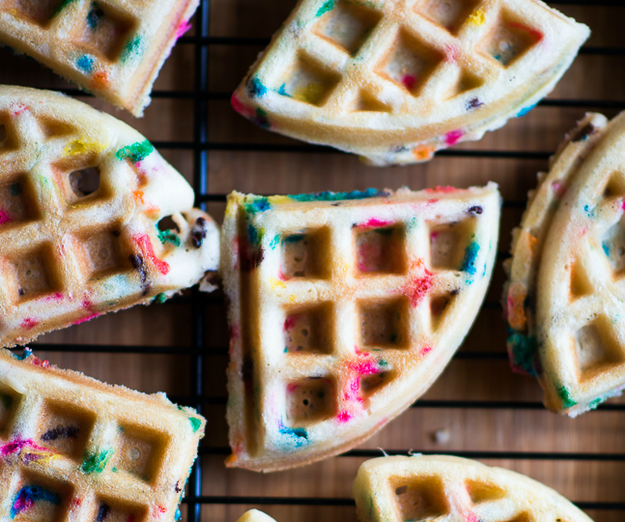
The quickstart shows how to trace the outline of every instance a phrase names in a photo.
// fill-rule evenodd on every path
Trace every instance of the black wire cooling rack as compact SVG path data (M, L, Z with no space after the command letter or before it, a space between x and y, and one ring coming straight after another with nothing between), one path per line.
M211 91L209 87L210 69L209 52L212 46L265 46L270 38L210 36L210 0L201 0L194 22L195 35L182 37L177 45L194 46L194 90L158 90L152 93L153 98L180 99L193 100L193 141L154 141L155 146L162 150L178 150L191 151L193 156L193 182L198 204L204 207L213 202L224 203L227 195L209 192L209 156L212 151L263 152L330 154L341 154L333 149L303 144L268 144L210 141L209 133L212 123L209 113L209 100L229 100L231 93ZM37 344L37 350L72 352L162 354L188 355L191 362L191 384L188 396L171 397L174 401L193 406L200 412L210 405L225 405L227 397L206 395L204 388L207 360L228 354L225 346L208 349L204 347L206 306L224 300L194 292L190 296L175 298L174 303L190 305L192 312L191 344L184 346L139 346L68 344ZM202 483L206 472L202 462L202 456L227 456L230 448L203 445L200 449L200 456L194 466L184 502L188 507L186 518L190 522L199 522L202 518L202 507L210 504L235 505L351 506L355 502L350 498L227 496L203 495ZM500 451L452 451L451 454L467 458L521 460L615 462L625 462L625 454L607 453ZM419 400L412 408L442 408L516 410L538 410L544 408L540 402L481 400ZM439 152L437 156L495 159L530 160L547 160L554 151L452 149ZM581 110L625 110L625 100L567 99L550 98L539 103L544 107L575 108ZM562 5L589 6L596 8L611 6L625 7L625 0L571 0L546 2L555 7ZM575 502L581 509L590 510L625 512L625 502L587 502ZM625 56L624 47L584 46L580 54L602 56ZM475 360L506 360L506 353L459 352L454 359ZM343 454L339 458L359 457L364 458L380 456L380 450L356 449ZM604 404L598 410L625 412L625 404ZM504 208L525 208L525 200L505 200ZM498 302L489 299L484 306L491 309L501 308ZM386 450L389 455L406 454L410 451L406 449ZM77 89L59 89L67 94L85 96ZM508 256L506 252L499 252L500 260ZM438 453L423 451L424 454Z

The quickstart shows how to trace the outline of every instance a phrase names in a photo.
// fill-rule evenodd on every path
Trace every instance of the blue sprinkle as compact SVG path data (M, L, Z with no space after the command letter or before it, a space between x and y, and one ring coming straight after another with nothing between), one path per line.
M608 244L607 243L603 243L602 245L604 253L609 257L610 253L610 249Z
M11 352L12 356L16 359L22 361L26 359L32 354L32 350L26 347L21 355L12 351Z
M533 104L522 109L518 112L517 117L521 117L524 116L534 109L538 104L538 102L534 104Z
M263 212L271 209L271 206L267 197L261 197L255 198L251 202L247 202L244 204L246 212L251 214L259 212Z
M251 224L248 224L248 236L250 244L254 246L258 246L259 240L259 236L258 232L255 227Z
M476 261L480 248L479 244L474 240L466 249L464 258L462 263L461 270L462 271L466 272L470 275L475 275L477 270L475 265Z
M290 94L286 92L286 85L284 82L280 87L278 91L278 94L289 97L291 97L291 95Z
M282 425L279 429L280 433L289 437L294 444L296 448L301 447L309 442L307 430L303 428L290 428Z
M32 503L42 500L56 505L60 505L60 497L56 494L48 491L38 486L23 486L16 496L11 507L11 519L13 519L19 514L32 506Z
M253 77L248 84L248 91L251 97L261 97L267 93L267 89L257 77Z
M293 195L289 196L293 200L301 202L316 201L331 201L364 199L376 197L384 197L389 195L388 192L370 188L364 191L340 192L333 192L327 191L318 193Z
M95 62L94 58L88 55L84 55L79 57L76 63L79 68L84 71L89 73L93 72L95 66Z

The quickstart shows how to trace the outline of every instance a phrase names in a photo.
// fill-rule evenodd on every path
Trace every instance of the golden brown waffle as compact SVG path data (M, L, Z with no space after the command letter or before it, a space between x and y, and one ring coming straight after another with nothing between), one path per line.
M625 346L622 341L625 332L618 319L623 312L621 301L623 258L625 247L623 232L623 207L625 199L625 160L622 152L625 141L625 116L621 115L609 124L603 115L589 114L570 134L552 163L550 173L543 177L535 193L530 195L527 211L513 237L512 258L507 265L509 279L504 295L508 321L513 331L508 341L510 356L514 368L537 376L545 392L544 403L551 410L574 416L596 407L609 397L620 394L625 386Z
M475 461L449 456L415 456L411 457L389 457L374 459L364 462L359 469L353 488L360 522L401 522L405 521L446 522L592 522L590 518L554 490L528 477L502 468L488 467Z
M0 358L0 519L26 521L171 522L177 518L176 513L191 466L196 457L198 444L204 433L205 420L192 409L177 407L162 394L147 395L119 386L109 386L77 372L57 369L26 351L23 359L2 348Z
M408 190L354 192L265 197L235 193L230 194L223 230L221 271L230 305L231 360L228 372L230 442L233 452L226 465L268 472L302 465L342 452L360 443L410 406L438 377L469 330L485 294L489 282L497 247L500 202L496 184L459 191L448 186L414 193Z
M0 342L3 347L26 343L42 333L82 322L109 311L116 311L139 303L162 302L180 290L195 284L218 265L219 237L217 226L207 214L193 208L194 194L187 182L159 155L145 138L125 124L84 104L50 92L14 87L0 87ZM170 224L164 218L172 216Z
M188 21L196 10L199 0L124 1L120 0L6 0L0 3L0 43L11 47L14 51L31 56L81 87L115 105L128 110L136 116L141 116L145 107L149 104L152 85L177 39L190 27Z
M550 92L572 62L579 48L589 35L589 29L536 0L302 0L233 95L232 104L236 110L262 127L302 140L331 146L361 155L367 162L378 165L411 163L430 160L435 151L465 140L478 140L487 131L499 128L511 117L525 114L543 97Z
M252 509L243 514L236 522L275 522L275 520L264 513L256 509Z

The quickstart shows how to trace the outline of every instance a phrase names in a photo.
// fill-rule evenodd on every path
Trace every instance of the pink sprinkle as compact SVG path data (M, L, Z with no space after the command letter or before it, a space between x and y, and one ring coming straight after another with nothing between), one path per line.
M239 338L240 334L239 327L236 325L234 325L229 328L229 338L231 339L235 339Z
M345 423L347 422L353 417L351 413L350 413L345 410L342 411L337 414L337 420L341 423Z
M15 104L13 110L13 116L18 116L26 111L29 108L25 105L21 104L17 103L19 104Z
M45 301L49 302L50 301L59 301L63 299L63 294L59 292L54 293L54 294L46 296Z
M376 218L371 218L370 220L358 226L361 227L366 227L370 228L377 227L382 227L392 225L392 221L386 221L380 220Z
M432 232L430 235L430 239L432 240L436 239L436 238L439 234L439 232Z
M133 238L134 240L139 246L147 258L149 258L158 270L162 275L166 275L169 273L170 267L168 263L157 258L154 252L152 243L149 236L146 233L141 235L135 235Z
M184 21L177 27L175 35L175 39L177 40L186 33L186 32L190 30L192 26L191 22L187 20L188 21Z
M558 197L561 197L566 193L567 187L565 184L561 183L558 181L554 181L552 184L553 189L555 193Z
M284 323L284 330L287 331L291 330L295 325L296 321L296 317L294 316L288 316Z
M353 366L354 370L361 375L369 375L379 373L379 369L373 361L364 361Z
M22 328L25 328L29 330L35 327L39 324L39 321L35 319L31 318L27 318L25 319L24 319L21 325Z
M406 88L411 91L414 87L416 80L416 79L413 75L409 75L407 74L403 76L401 81Z
M625 209L625 200L624 200L621 207L624 211Z
M431 289L433 285L433 275L426 270L426 275L422 277L413 279L410 283L403 288L403 291L410 300L412 308L417 306L428 293Z
M433 193L437 192L450 193L457 192L455 191L459 190L454 187L448 186L437 186L432 188L426 189L426 192ZM433 200L436 201L438 200Z
M231 98L231 104L235 111L236 111L242 115L247 118L253 118L255 115L254 111L246 106L240 101L235 92Z
M101 315L100 313L95 313L73 322L74 325L78 325L91 320Z
M431 352L432 348L430 346L426 346L422 348L421 353L422 355L426 355Z
M534 37L536 41L538 41L542 40L543 36L543 34L539 31L535 29L529 27L523 24L516 22L510 22L506 25L513 28L520 29L530 34Z
M287 392L290 393L294 392L298 387L299 389L299 385L294 383L289 383L287 386Z
M36 450L50 453L47 449L39 446L31 439L24 440L20 439L16 440L5 444L0 447L0 452L2 456L6 456L12 454L21 452L22 448L29 447Z
M366 352L362 350L356 345L355 344L354 349L355 353L359 356L365 357L369 357L371 355L370 352Z
M445 142L448 146L452 146L459 142L463 135L463 131L459 130L455 130L450 132L445 136Z
M51 366L50 365L49 361L45 360L42 361L42 360L35 356L33 356L31 362L33 365L45 368L49 368Z
M10 222L12 219L8 213L6 211L0 210L0 225Z

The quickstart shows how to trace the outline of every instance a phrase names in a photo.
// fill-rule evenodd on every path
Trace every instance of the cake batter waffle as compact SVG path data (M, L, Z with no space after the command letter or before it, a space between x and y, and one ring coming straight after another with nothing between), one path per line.
M221 274L229 301L230 347L228 419L233 453L226 464L266 472L299 466L339 453L359 444L411 405L438 377L467 333L477 313L489 283L497 247L500 199L495 183L483 188L461 190L445 187L418 192L369 190L360 192L265 197L232 193L229 197L223 229Z
M129 0L7 0L0 3L0 43L11 47L14 51L31 56L86 90L117 106L128 110L139 117L150 101L150 92L161 67L176 41L190 26L188 21L196 10L199 0L169 0L147 1Z
M558 493L544 485L523 475L504 469L486 466L475 461L449 456L415 456L411 457L388 457L369 460L360 466L353 490L360 522L401 522L405 521L468 522L592 522L590 518Z
M259 510L253 509L243 514L236 522L277 522L272 518Z
M219 253L219 233L216 225L207 214L193 208L194 194L187 182L159 155L145 138L125 124L84 104L50 92L14 87L0 87L0 341L4 347L26 343L42 333L85 321L109 311L115 311L140 303L166 300L181 289L194 285L209 271L217 269Z
M551 90L573 61L579 48L589 35L589 29L536 0L389 0L382 2L359 0L302 0L231 98L236 110L262 127L302 140L331 146L361 155L367 162L377 165L414 163L429 160L435 151L465 140L478 140L487 131L499 128L511 117L523 115Z
M624 310L622 303L625 242L623 219L625 195L625 115L621 115L608 124L602 115L592 114L586 117L570 135L530 200L521 224L514 234L511 252L514 256L508 263L509 281L504 295L509 324L513 331L508 342L513 367L537 376L545 392L544 403L547 408L573 416L594 408L611 396L620 394L625 384L625 328L619 318Z
M34 356L27 350L22 358L0 348L0 519L5 520L135 522L164 521L173 522L191 466L196 457L198 444L204 432L205 420L192 409L174 406L163 394L147 395L119 386L110 386L76 372L58 369Z

